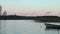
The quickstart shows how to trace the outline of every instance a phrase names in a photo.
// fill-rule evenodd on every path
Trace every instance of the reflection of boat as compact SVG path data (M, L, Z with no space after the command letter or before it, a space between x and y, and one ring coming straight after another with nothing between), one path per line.
M54 24L45 23L46 27L46 29L60 29L60 25Z

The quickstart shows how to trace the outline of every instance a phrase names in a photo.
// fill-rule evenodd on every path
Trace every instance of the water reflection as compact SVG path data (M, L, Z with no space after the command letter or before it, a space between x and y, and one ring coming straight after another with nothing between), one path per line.
M3 34L58 34L57 30L49 29L50 30L45 29L46 25L45 27L44 23L39 23L35 22L32 20L1 20L1 24L2 22L1 26L2 30L1 28L2 31L0 32ZM58 31L60 32L60 30ZM60 34L60 33L59 33L59 34Z
M0 21L0 34L1 34L1 19Z
M54 29L46 29L46 34L49 34L47 33L52 34L60 34L60 30Z

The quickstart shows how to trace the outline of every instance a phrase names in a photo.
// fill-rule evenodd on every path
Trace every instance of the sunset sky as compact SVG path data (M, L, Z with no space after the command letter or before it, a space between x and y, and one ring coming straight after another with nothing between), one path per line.
M7 14L15 14L16 13L18 15L31 16L39 16L49 14L47 13L50 12L52 13L49 13L51 15L59 15L60 13L60 0L0 0L0 5L2 6L3 10L2 11L6 10L7 12Z

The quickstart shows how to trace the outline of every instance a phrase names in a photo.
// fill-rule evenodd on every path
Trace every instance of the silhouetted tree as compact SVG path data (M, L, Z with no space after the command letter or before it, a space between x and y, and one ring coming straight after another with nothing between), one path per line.
M2 10L2 6L0 6L0 15L1 17Z
M3 16L6 16L7 14L6 9L3 13Z

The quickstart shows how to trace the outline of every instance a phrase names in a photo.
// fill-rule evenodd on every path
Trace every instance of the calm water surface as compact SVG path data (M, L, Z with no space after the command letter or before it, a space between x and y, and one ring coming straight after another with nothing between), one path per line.
M3 34L60 34L59 31L60 33L60 29L58 32L57 29L55 31L54 29L46 30L45 27L44 23L33 22L35 21L33 20L0 20L1 26L0 33Z

